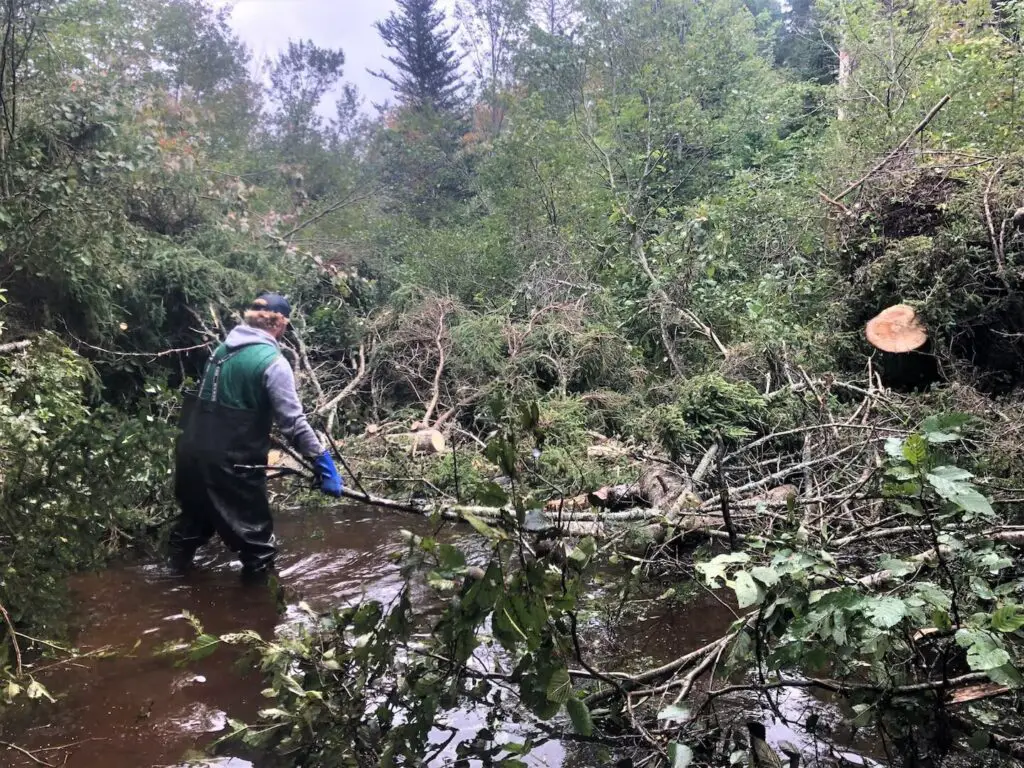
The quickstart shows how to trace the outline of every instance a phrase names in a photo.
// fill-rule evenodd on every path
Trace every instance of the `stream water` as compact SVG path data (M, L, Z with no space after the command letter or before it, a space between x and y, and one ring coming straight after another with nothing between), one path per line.
M318 608L341 605L364 596L386 600L401 589L401 577L388 555L401 546L399 529L428 533L426 519L358 507L344 507L337 510L283 513L276 522L281 546L279 568L288 604L282 616L267 590L242 585L229 553L212 544L196 572L184 580L165 577L158 566L142 564L121 565L74 578L71 585L75 608L75 646L83 652L112 646L121 652L104 658L91 657L39 673L39 678L58 699L57 705L39 704L0 726L0 741L15 743L34 755L0 747L0 766L35 768L42 763L71 768L141 768L212 764L221 768L261 768L239 757L202 761L196 756L225 729L227 716L252 719L265 704L260 676L235 663L232 649L221 649L210 657L183 667L153 651L169 642L192 636L183 611L195 616L213 634L252 629L268 637L300 619L299 601ZM710 597L621 626L605 627L621 655L663 662L699 647L721 635L734 616L727 606ZM584 753L549 741L529 757L530 765L572 768L596 764ZM481 718L467 711L450 722L468 739L480 728ZM802 739L787 728L772 728L769 741ZM454 536L472 547L469 534L455 532Z

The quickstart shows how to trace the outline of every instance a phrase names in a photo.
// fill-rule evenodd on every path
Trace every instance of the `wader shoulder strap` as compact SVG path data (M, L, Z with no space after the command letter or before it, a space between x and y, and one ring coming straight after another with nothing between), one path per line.
M240 345L229 350L225 347L222 349L228 350L218 358L216 352L208 365L200 385L200 398L206 390L207 377L211 377L211 382L210 401L214 402L218 402L218 397L219 385L222 367L226 362L234 357L246 348L254 346L262 346L258 343Z

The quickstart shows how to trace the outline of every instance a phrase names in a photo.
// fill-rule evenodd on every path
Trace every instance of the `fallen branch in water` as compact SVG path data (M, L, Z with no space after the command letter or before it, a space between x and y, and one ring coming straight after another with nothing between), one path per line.
M709 692L709 700L736 692L761 692L775 690L803 688L815 688L843 695L848 695L861 692L882 693L892 696L904 696L935 691L943 691L990 681L988 675L982 671L942 680L937 680L900 686L889 687L867 684L850 684L824 679L802 679L782 680L761 684L739 684Z
M50 768L55 768L54 764L44 761L28 750L15 744L4 741L0 741L0 746L19 752L36 764Z

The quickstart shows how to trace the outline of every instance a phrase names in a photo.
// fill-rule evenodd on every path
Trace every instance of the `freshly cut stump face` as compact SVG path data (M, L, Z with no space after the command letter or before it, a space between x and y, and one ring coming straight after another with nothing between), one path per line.
M904 353L918 349L926 343L928 337L925 329L920 323L913 308L904 304L898 304L884 310L866 324L866 337L873 346L884 351L894 353Z

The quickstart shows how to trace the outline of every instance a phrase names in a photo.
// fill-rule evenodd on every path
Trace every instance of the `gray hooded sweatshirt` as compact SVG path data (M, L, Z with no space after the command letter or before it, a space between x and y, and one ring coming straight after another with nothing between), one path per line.
M294 374L287 360L280 354L267 368L264 374L264 383L271 405L275 422L282 433L304 456L312 458L320 455L325 450L307 420L296 390ZM276 340L268 332L242 324L235 327L226 338L225 343L229 349L248 344L265 344L279 348Z

